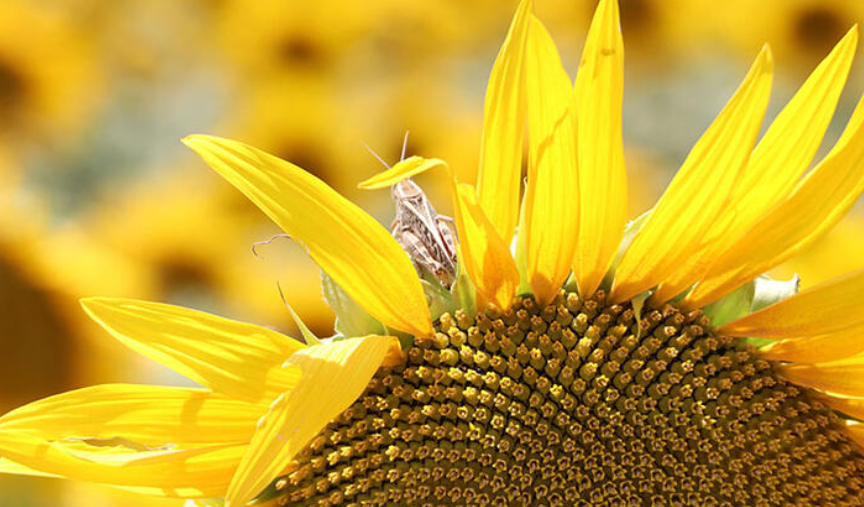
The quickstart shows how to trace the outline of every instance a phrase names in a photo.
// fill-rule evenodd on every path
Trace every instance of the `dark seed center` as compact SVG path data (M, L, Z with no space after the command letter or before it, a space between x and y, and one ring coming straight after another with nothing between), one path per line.
M364 395L321 433L297 459L290 473L273 484L282 504L309 506L360 505L568 506L714 506L861 505L864 457L843 431L838 417L802 390L776 377L769 362L756 358L753 348L733 339L712 334L709 320L699 312L683 314L671 306L645 313L639 323L630 305L606 305L603 293L584 302L574 293L562 293L550 307L538 308L531 299L519 299L505 315L490 311L473 318L463 313L442 316L434 338L418 338L408 351L406 365L378 372Z

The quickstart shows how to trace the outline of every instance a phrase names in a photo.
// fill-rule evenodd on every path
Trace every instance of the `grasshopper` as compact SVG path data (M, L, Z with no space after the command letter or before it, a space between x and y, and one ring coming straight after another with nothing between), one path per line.
M408 254L420 275L425 271L433 275L448 290L455 281L456 271L456 237L453 219L442 215L438 215L423 191L410 177L397 183L391 187L391 195L396 208L396 215L391 226L391 233L400 245Z
M437 213L420 187L410 177L398 182L391 187L391 195L397 212L391 226L391 233L400 245L408 254L420 276L427 272L436 278L448 290L456 279L456 253L457 237L453 219ZM401 160L405 160L408 136L407 132L403 141ZM390 165L367 146L370 153L389 169Z

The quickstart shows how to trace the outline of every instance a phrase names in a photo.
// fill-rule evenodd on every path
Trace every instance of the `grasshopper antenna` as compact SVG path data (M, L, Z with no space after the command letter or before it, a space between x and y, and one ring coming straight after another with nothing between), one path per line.
M286 238L290 239L290 236L287 234L278 234L265 241L260 241L253 243L252 248L252 252L255 257L261 258L257 250L258 247L265 245L269 245L277 239Z
M401 151L400 162L405 160L409 135L410 131L405 130L407 131L406 132L403 139L403 142Z
M363 145L372 155L388 169L390 169L390 165L379 155L368 145L364 142Z

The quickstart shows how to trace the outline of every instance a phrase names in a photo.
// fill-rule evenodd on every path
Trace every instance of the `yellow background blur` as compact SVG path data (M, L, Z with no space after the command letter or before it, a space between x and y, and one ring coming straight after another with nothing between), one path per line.
M318 334L327 335L333 321L318 292L318 272L297 246L278 240L252 255L251 245L280 231L178 142L187 133L202 132L236 138L273 152L318 175L387 224L392 212L387 192L357 191L355 183L382 169L363 144L390 161L396 161L405 131L410 131L408 153L444 158L468 181L474 178L486 78L517 1L513 0L366 1L222 0L0 0L0 412L40 397L98 382L184 383L182 379L122 348L84 318L76 299L94 295L142 298L186 305L295 332L276 290L277 279L286 290L286 298ZM701 133L734 90L763 42L772 43L777 72L769 117L774 115L830 47L855 23L864 20L864 2L852 0L621 0L626 56L625 135L633 217L650 207ZM0 477L0 507L182 505L181 501L157 501L92 486L48 480ZM859 207L823 242L776 272L780 275L802 274L806 286L864 265L864 215ZM536 0L536 10L555 36L571 74L576 67L594 0ZM864 87L864 64L856 64L824 148L836 139ZM441 211L451 208L438 173L419 177Z

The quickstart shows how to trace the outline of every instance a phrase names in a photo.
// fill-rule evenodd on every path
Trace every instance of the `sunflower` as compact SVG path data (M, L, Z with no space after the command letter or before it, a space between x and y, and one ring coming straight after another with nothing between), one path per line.
M336 335L322 340L300 325L305 344L269 329L171 305L124 299L83 299L84 310L118 340L201 384L202 388L104 384L53 396L16 409L0 418L0 466L5 472L68 477L150 494L193 499L195 504L363 505L859 505L863 494L864 347L856 335L864 325L864 270L797 292L797 284L771 280L762 274L821 237L844 215L864 188L864 106L858 107L838 143L810 172L806 171L832 116L858 40L854 27L810 76L756 144L771 85L772 53L765 46L735 94L702 136L653 210L628 224L621 126L623 51L616 0L600 0L574 84L563 67L553 41L526 1L521 3L490 75L477 187L450 176L456 225L438 215L408 176L448 167L442 160L410 157L360 185L371 190L391 186L400 203L394 235L319 179L288 162L236 141L198 134L183 141L305 248L323 271L323 292L337 316ZM528 175L522 196L521 165L526 124Z

